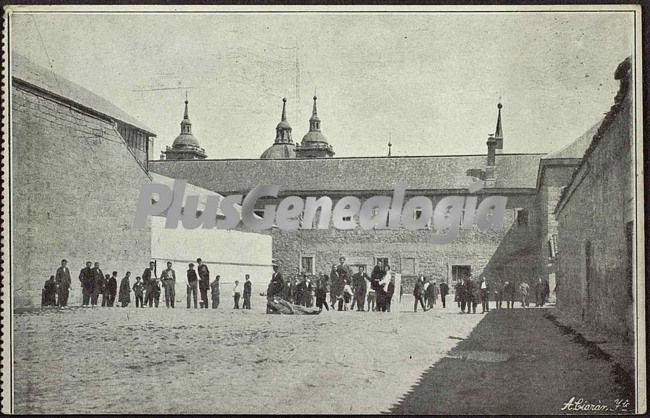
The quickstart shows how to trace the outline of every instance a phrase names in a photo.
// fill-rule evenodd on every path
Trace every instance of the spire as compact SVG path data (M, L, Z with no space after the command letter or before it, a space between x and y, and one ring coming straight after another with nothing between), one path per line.
M389 138L388 147L388 157L391 157L391 152L392 144Z
M184 120L188 120L189 123L188 108L188 94L186 90L186 97L185 101Z
M498 103L497 107L498 109L498 115L496 127L495 132L495 137L498 138L503 138L502 126L501 119L501 108L503 107L501 103Z
M286 112L286 105L287 99L283 97L283 104L281 120L276 127L276 136L275 143L293 143L292 138L292 129L287 121Z
M287 99L285 98L283 98L283 107L282 112L281 121L287 121L286 116L286 105Z
M502 104L499 102L497 106L498 110L497 124L496 125L495 131L494 138L496 141L496 147L497 153L498 153L502 152L503 148L503 135L501 118L501 114Z
M184 103L184 111L183 118L180 124L181 128L180 133L174 140L171 148L169 147L164 151L165 159L168 160L205 159L207 156L204 149L200 147L198 140L192 133L192 125L189 118L187 91Z
M314 96L313 99L314 100L313 107L312 115L310 119L310 132L320 131L320 120L317 113L317 96Z
M184 114L183 119L181 123L181 134L191 134L191 123L189 119L188 105L187 92L186 93L186 99L184 103L185 103Z

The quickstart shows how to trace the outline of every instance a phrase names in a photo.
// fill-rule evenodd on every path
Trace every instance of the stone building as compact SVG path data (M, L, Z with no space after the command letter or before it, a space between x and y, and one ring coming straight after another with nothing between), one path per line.
M484 274L489 278L534 283L540 277L548 280L551 290L555 289L558 272L558 247L560 226L553 213L565 187L571 180L600 123L562 149L548 154L507 154L507 139L504 135L501 103L497 107L497 121L494 132L488 137L486 153L477 155L332 158L331 146L320 132L320 124L315 99L309 132L300 145L293 143L284 100L282 119L276 128L276 142L258 159L222 159L159 161L150 162L152 171L174 178L186 179L201 187L224 194L244 194L261 184L280 186L280 195L275 199L259 200L260 216L265 204L278 202L287 196L312 197L330 196L335 204L340 198L351 195L363 200L376 195L391 196L397 181L407 184L406 199L412 196L430 197L434 205L445 196L477 197L479 204L485 196L505 196L508 200L503 227L499 231L483 232L474 227L460 230L455 240L448 244L434 243L432 228L413 231L405 229L341 230L334 229L300 229L288 232L274 227L268 232L273 238L273 256L289 276L303 270L308 273L328 272L342 254L349 264L371 266L379 259L384 259L408 281L420 272L453 285L459 278ZM484 185L480 191L470 191L469 186L479 181ZM629 165L629 160L621 160L620 165Z
M629 57L616 69L615 78L620 81L620 89L610 110L586 143L586 150L561 193L555 212L557 216L558 251L558 307L579 319L619 335L630 341L634 338L635 317L633 309L635 230L635 164L633 130L634 122L632 78L631 64Z
M137 229L133 228L133 214L141 185L151 181L147 166L154 136L151 130L109 102L80 86L16 54L11 55L11 148L9 153L11 190L11 274L15 306L40 305L42 283L57 270L61 259L67 258L72 277L70 304L78 304L81 297L77 276L87 260L98 261L105 274L109 270L125 271L145 264L151 253L151 228Z
M415 196L426 196L432 199L434 205L445 196L477 197L479 204L485 196L507 196L508 202L503 229L489 233L479 231L476 227L461 229L453 242L443 245L434 242L432 228L414 231L401 228L396 230L382 229L365 230L309 229L286 231L276 228L270 230L273 240L273 257L280 262L285 273L294 274L301 270L310 273L327 272L342 254L350 264L372 267L378 258L387 260L394 269L402 273L408 283L419 271L453 285L459 278L484 274L495 279L533 282L538 276L554 280L554 266L549 255L549 244L555 231L552 211L557 199L558 188L565 184L579 161L574 148L559 154L504 154L504 138L502 120L502 104L498 105L496 131L488 137L486 154L478 155L330 158L334 152L322 134L314 97L314 107L310 123L310 130L298 147L292 141L291 128L286 119L286 99L283 106L282 119L276 128L276 142L258 159L249 159L150 161L152 170L169 177L186 179L199 186L225 195L246 193L260 184L279 185L280 193L277 198L259 201L260 216L265 203L276 203L287 196L312 197L330 196L335 204L341 197L352 195L364 200L376 195L391 196L397 182L402 181L407 187L405 199ZM478 181L484 184L483 190L469 192L469 186Z
M151 182L170 185L175 181L151 172L148 165L155 135L149 128L103 98L47 69L36 65L18 54L11 54L11 112L9 164L11 215L10 234L11 238L10 259L14 307L40 306L43 282L57 271L61 259L67 259L71 274L70 305L81 304L81 291L78 276L86 261L99 261L104 274L117 270L120 278L129 270L133 278L141 274L151 259L157 261L160 272L167 260L173 261L181 282L186 265L200 256L210 266L211 276L222 274L224 285L248 272L261 289L271 272L271 237L244 231L225 231L166 229L161 217L150 217L145 228L134 228L134 215L141 187ZM172 155L191 158L203 155L191 131L186 102L185 114L175 146L178 152ZM188 193L204 199L213 192L188 184ZM186 296L177 282L177 301Z

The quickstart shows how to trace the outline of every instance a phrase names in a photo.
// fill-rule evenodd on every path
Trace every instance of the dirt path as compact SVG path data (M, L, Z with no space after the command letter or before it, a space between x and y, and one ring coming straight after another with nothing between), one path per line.
M552 309L517 309L513 310L491 311L473 331L467 339L461 342L422 376L418 384L409 391L398 404L389 410L393 414L552 414L585 414L629 412L634 408L634 388L632 379L599 348L568 328L561 325L555 320ZM589 410L580 409L581 405Z
M14 380L16 413L278 413L378 413L388 409L412 386L427 368L438 360L470 333L483 315L459 315L455 307L412 314L412 298L404 297L398 323L389 313L331 312L316 316L287 316L265 315L262 301L254 301L252 311L212 310L109 308L79 308L63 311L47 310L15 315L15 373Z

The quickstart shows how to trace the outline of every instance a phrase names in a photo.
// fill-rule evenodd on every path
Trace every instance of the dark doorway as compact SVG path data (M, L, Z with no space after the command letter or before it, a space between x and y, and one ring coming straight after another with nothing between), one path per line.
M452 265L452 281L455 285L460 280L469 278L471 275L471 266L467 265Z

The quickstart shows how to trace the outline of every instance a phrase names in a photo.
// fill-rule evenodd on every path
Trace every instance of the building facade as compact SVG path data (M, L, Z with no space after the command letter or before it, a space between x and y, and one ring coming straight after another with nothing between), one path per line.
M86 261L98 261L105 274L114 269L122 273L137 266L145 266L151 252L151 226L139 230L133 227L133 214L141 185L152 182L146 167L154 135L148 128L102 98L44 68L35 65L15 53L11 61L11 147L10 151L12 260L11 273L15 307L40 306L43 282L54 274L62 259L67 259L72 278L69 304L80 304L81 296L78 275Z
M635 324L634 305L635 217L636 203L635 194L635 164L633 135L634 117L633 108L632 71L629 58L618 67L615 76L620 82L620 89L614 104L589 142L587 150L562 193L555 211L557 215L558 247L558 307L579 319L618 335L629 341L633 341Z
M446 196L477 197L478 204L487 196L505 196L508 200L503 227L499 231L485 232L473 228L460 230L455 240L448 244L435 244L433 228L412 231L407 229L341 230L332 227L325 229L301 229L290 231L273 228L268 232L273 238L273 257L279 261L286 274L328 272L341 256L345 256L349 264L371 266L379 259L387 260L405 279L407 290L411 278L421 272L453 286L461 277L485 275L492 280L525 281L532 285L540 278L548 280L552 299L560 271L558 254L562 252L559 222L554 215L554 210L601 123L597 124L564 148L549 154L509 154L503 128L502 105L498 103L494 135L488 136L486 153L482 155L338 158L326 151L330 145L318 132L320 125L314 97L314 107L310 121L310 131L299 145L294 144L286 117L286 99L283 108L282 119L276 130L276 141L259 159L151 161L152 171L171 177L187 179L200 186L224 194L245 194L260 184L280 186L278 198L261 200L258 207L260 216L266 203L277 203L287 196L310 197L330 196L334 204L342 197L352 195L363 201L375 195L391 196L393 187L399 180L407 186L406 199L412 196L427 196L435 203ZM478 181L484 186L480 191L470 192L469 186ZM306 152L314 144L321 144L319 153ZM629 166L628 160L620 163Z
M55 273L62 259L67 259L72 279L68 305L81 305L81 290L78 276L86 261L99 262L104 275L117 270L120 279L130 270L134 279L142 273L150 260L156 261L160 273L171 260L178 275L177 298L179 302L186 297L182 285L188 263L200 256L210 266L211 280L219 273L225 285L250 273L258 291L271 273L271 237L245 231L193 230L181 228L166 229L162 217L149 217L144 228L134 228L135 211L142 186L155 182L172 188L174 181L151 172L148 167L155 135L151 130L111 103L86 89L16 54L11 56L10 190L11 216L11 271L13 306L19 308L40 306L44 281ZM174 155L192 158L201 153L189 152L198 141L192 135L186 103L185 113L176 147L179 151ZM198 196L204 201L209 196L223 197L188 183L188 194Z

